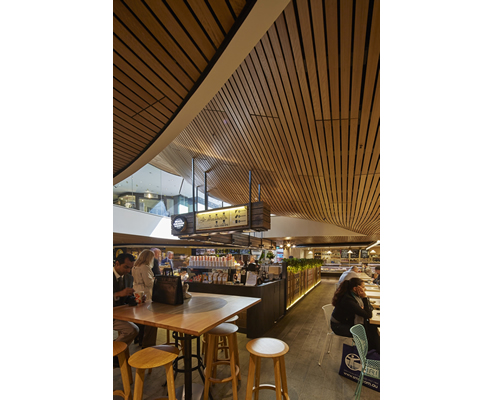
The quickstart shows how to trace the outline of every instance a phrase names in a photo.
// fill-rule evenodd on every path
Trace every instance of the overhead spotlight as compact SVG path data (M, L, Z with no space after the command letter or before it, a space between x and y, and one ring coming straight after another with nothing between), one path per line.
M291 244L289 243L288 242L287 247L291 247Z
M291 246L294 248L297 246L294 244Z
M282 248L283 248L283 247L282 243L279 247Z

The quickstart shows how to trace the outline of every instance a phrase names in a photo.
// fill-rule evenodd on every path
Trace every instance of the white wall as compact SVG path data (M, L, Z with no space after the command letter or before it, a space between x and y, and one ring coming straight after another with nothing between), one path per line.
M276 216L271 218L271 229L263 234L263 238L278 237L296 237L303 236L307 237L318 236L365 236L363 235L328 223L324 223L302 219Z
M113 232L126 234L146 236L158 238L178 240L178 237L171 235L171 217L163 217L136 210L113 205Z

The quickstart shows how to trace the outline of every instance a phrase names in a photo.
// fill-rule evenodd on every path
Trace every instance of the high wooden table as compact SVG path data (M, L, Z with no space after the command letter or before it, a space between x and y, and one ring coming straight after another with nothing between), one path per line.
M184 300L184 304L175 306L152 302L148 302L131 307L127 305L113 307L113 318L120 320L176 331L184 334L184 350L185 381L184 390L181 398L185 400L200 399L204 385L193 384L194 387L201 386L200 393L192 393L192 366L191 339L195 336L199 336L242 311L247 309L260 302L260 298L245 297L230 295L201 293L191 293L193 298Z
M380 309L380 299L370 298L369 298L370 300L370 304L374 307L372 308L379 309Z
M379 290L380 289L378 285L376 284L366 283L365 286L366 289L375 289Z
M372 313L372 318L369 320L370 324L380 325L380 310L378 309L374 309Z
M363 280L364 281L371 281L374 279L370 277L367 274L363 273L357 273L357 277Z
M365 292L367 297L369 298L376 299L380 299L380 291L378 290L372 290L366 289Z

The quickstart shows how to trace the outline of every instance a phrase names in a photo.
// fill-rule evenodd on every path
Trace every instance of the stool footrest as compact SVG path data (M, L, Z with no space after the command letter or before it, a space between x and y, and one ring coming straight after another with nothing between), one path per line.
M214 383L223 383L228 382L233 380L233 378L234 377L230 376L229 377L221 379L210 377L209 380ZM218 365L228 365L230 364L229 361L218 361L213 363L212 368ZM240 372L239 367L237 364L235 367L235 375L238 376ZM206 373L206 368L205 371Z
M272 384L260 384L258 387L254 386L252 392L254 393L259 390L265 389L269 389L275 391L276 391L276 386ZM285 394L283 390L281 390L281 393L284 399L289 400L290 400L290 398L288 394Z
M124 395L126 394L121 390L115 390L117 391L113 391L113 396L119 396L124 398L128 398L128 395Z

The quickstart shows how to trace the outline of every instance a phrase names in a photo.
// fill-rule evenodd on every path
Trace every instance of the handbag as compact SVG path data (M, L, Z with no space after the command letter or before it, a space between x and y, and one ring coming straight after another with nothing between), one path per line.
M169 276L161 275L155 277L154 284L153 283L152 301L155 302L172 305L178 305L183 304L183 291L182 284L180 276Z
M362 365L359 356L356 346L352 346L345 344L343 344L342 358L339 373L340 375L356 382L358 381ZM364 375L363 385L380 393L380 379L371 377ZM380 355L374 350L369 350L366 359L380 360Z

